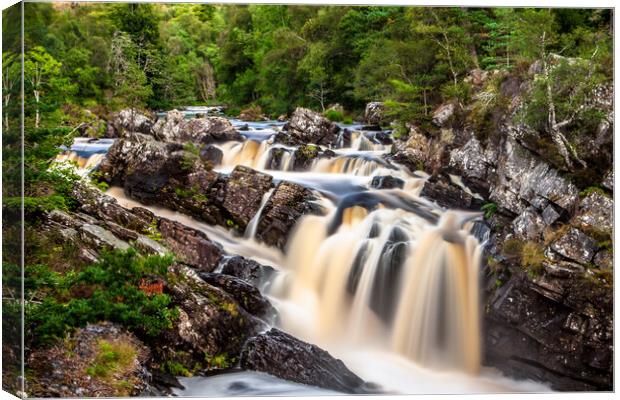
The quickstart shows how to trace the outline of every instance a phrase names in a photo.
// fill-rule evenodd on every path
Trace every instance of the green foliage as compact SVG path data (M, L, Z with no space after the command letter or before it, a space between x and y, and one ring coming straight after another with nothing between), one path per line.
M342 112L332 109L328 109L324 114L325 117L331 121L336 122L341 122L344 120L344 116Z
M92 364L86 368L86 373L92 377L101 378L105 380L111 378L116 373L120 373L133 367L137 352L134 346L130 343L126 341L114 341L100 340L97 344L96 354Z
M150 279L154 276L165 278L168 266L172 263L172 256L140 256L133 249L123 252L117 251L103 254L97 263L89 266L79 273L61 277L44 269L43 279L32 283L54 282L56 289L42 300L40 304L30 304L26 314L26 323L34 337L34 343L45 344L54 339L63 337L66 332L74 328L83 326L87 323L105 320L119 323L129 329L150 336L155 336L165 329L170 328L178 313L175 309L170 307L170 297L166 294L155 294L149 295L139 289L140 281L145 278ZM58 288L67 288L75 297L60 296L63 292ZM79 292L88 293L86 297L79 296Z
M181 376L190 377L194 374L179 362L171 361L166 361L162 366L162 371L169 373L174 376Z
M484 217L485 219L489 219L496 213L498 209L498 205L496 203L490 202L492 203L487 203L482 206L481 209L484 213Z
M236 361L234 357L231 358L227 353L222 353L214 355L205 354L205 360L210 370L211 369L227 369L232 367Z

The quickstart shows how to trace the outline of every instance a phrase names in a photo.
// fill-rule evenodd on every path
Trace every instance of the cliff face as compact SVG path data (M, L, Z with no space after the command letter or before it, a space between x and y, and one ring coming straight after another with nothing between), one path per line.
M598 126L572 133L570 139L578 153L588 164L587 168L569 169L564 166L548 137L518 120L517 116L536 73L531 71L526 77L502 76L494 83L500 95L509 100L502 105L488 108L481 117L482 100L490 85L480 81L471 104L444 104L435 111L432 129L410 128L409 136L395 142L390 158L414 169L422 168L434 175L427 184L433 186L429 193L444 192L449 199L451 190L482 201L486 219L473 229L482 241L486 241L483 273L484 301L484 362L512 376L549 382L556 390L611 390L613 353L613 247L611 242L613 226L613 112L611 108L612 90L602 87L595 92L596 98L590 100L595 110L604 116ZM448 176L459 176L472 193L467 193Z

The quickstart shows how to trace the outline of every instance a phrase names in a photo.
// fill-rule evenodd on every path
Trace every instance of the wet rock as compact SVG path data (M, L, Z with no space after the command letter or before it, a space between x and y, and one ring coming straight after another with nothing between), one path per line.
M305 108L297 108L289 121L276 136L276 141L291 145L306 144L313 144L329 146L334 146L338 144L338 135L340 128L335 124L320 114Z
M271 278L276 270L272 267L262 265L255 261L239 256L233 256L226 259L222 262L220 272L223 274L230 275L241 279L257 287Z
M179 316L172 328L165 330L149 342L156 360L176 362L191 370L197 366L201 369L212 369L232 367L247 339L265 329L266 325L243 309L232 296L224 291L205 282L190 268L177 264L168 269L172 277L166 287L174 305L178 306ZM215 357L219 358L217 365L212 361Z
M231 216L232 220L239 226L239 230L243 231L249 222L259 209L264 195L271 187L272 183L272 179L271 175L259 172L247 167L241 166L236 166L226 181L222 206Z
M512 226L516 236L524 240L531 240L535 241L540 239L545 226L544 218L532 207L530 207L513 220Z
M319 157L320 149L316 146L311 144L309 145L301 145L294 151L293 156L294 158L293 169L297 171L303 171L311 169L312 163Z
M364 121L368 124L377 126L381 124L383 120L384 116L385 108L384 103L380 102L370 102L366 104L364 116Z
M161 141L171 143L185 143L189 141L197 144L202 143L208 144L217 141L243 140L241 136L227 118L222 117L212 116L212 117L185 119L183 113L176 110L172 110L164 117L157 121L153 129L155 138Z
M241 357L240 364L242 369L264 372L288 380L300 383L324 388L346 393L363 393L363 380L354 374L339 360L333 358L330 354L314 345L303 342L287 334L276 329L272 329L267 332L252 338L245 344Z
M597 249L596 241L577 229L571 228L567 233L551 244L551 249L563 256L567 258L583 264L587 264L591 262L594 255Z
M206 162L210 163L214 166L218 165L222 162L223 156L223 151L218 148L214 146L210 145L205 147L200 150L200 159Z
M258 223L256 238L261 241L269 245L284 248L292 228L301 216L308 213L313 213L317 211L316 207L309 203L317 199L310 190L292 182L282 181L277 186L267 202L263 210Z
M412 171L419 170L423 170L425 165L428 160L430 149L430 142L427 137L416 129L412 129L406 141L398 140L393 144L391 152L395 161L406 166Z
M371 187L377 189L385 189L404 188L404 182L402 179L391 176L374 176L371 182Z
M119 239L109 231L97 225L86 224L79 227L80 237L84 242L96 247L97 248L105 248L117 250L126 250L130 247L128 243Z
M482 205L481 201L477 199L457 185L449 181L450 180L443 176L433 176L426 180L422 189L420 195L433 201L442 207L460 209L478 209Z
M574 220L583 227L588 228L595 228L595 229L611 233L613 226L613 200L605 195L597 192L592 192L585 197L581 202Z
M65 340L59 341L50 347L38 348L30 353L28 364L32 369L28 384L28 395L36 397L72 397L76 398L93 397L120 397L137 396L149 386L152 377L145 367L151 355L149 349L135 336L119 326L106 322L83 327ZM112 378L89 372L105 355L100 343L113 347L122 346L125 352L123 356L133 358L126 363L119 363ZM117 383L124 381L123 386Z
M212 285L220 288L232 296L239 304L242 307L251 314L272 323L276 316L276 311L268 300L264 298L256 287L241 279L230 275L213 273L200 273L199 276L208 283Z
M454 115L456 108L454 104L450 102L450 103L443 104L434 111L432 118L432 123L439 127L444 126L450 119Z
M176 255L178 259L198 269L199 271L210 272L218 265L223 255L222 249L208 238L206 234L177 222L162 218L159 222L158 228L162 238L163 243Z
M151 135L155 123L151 117L135 109L124 109L114 114L108 122L106 137L111 138L119 138L124 137L127 132L137 132L149 135Z

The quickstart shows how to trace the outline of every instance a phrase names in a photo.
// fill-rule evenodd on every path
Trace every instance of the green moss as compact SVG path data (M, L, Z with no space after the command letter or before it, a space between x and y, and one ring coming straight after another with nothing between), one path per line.
M181 376L190 377L194 374L180 363L175 361L165 361L161 368L163 371L175 376Z
M481 209L484 213L484 217L485 219L489 219L496 213L498 209L498 205L496 203L490 202L492 203L487 203L482 206Z
M221 353L214 355L210 355L205 353L205 360L207 364L209 369L227 369L232 367L236 361L236 357L231 357L226 353Z
M543 271L543 263L545 259L544 251L541 245L536 242L528 241L523 244L521 251L521 264L524 269L530 277L539 276Z
M589 195L593 193L597 193L599 194L607 197L607 195L603 189L597 186L590 186L580 192L579 194L581 198L587 197Z
M113 342L104 340L100 340L97 345L97 352L92 364L86 368L86 373L93 377L106 379L111 378L114 373L122 373L132 368L137 354L136 348L130 343L126 341L117 341Z

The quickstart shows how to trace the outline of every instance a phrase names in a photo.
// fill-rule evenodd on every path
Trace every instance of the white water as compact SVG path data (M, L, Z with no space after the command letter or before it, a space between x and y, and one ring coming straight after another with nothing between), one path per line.
M290 237L285 253L257 242L254 238L261 212L272 191L264 196L257 216L251 220L243 237L236 237L223 227L210 226L180 213L158 207L146 207L157 214L203 231L229 254L239 254L275 268L279 271L266 294L280 313L281 329L327 350L365 380L376 383L387 393L465 393L535 391L547 391L543 385L511 380L481 366L480 306L478 280L481 249L475 238L469 234L470 221L476 215L456 210L444 210L417 196L425 175L412 176L402 169L380 163L380 155L388 149L372 147L358 135L350 148L336 150L337 158L316 160L307 172L292 172L292 148L257 140L220 144L225 156L217 170L226 174L237 165L245 165L273 175L275 181L289 180L314 189L326 195L319 201L327 211L326 215L302 217ZM184 380L187 387L180 395L273 395L328 394L321 390L291 383L265 375L244 372ZM391 175L405 180L404 189L380 190L368 189L373 176ZM265 169L273 148L283 149L283 162L278 170ZM112 188L107 192L126 207L144 206L125 197L121 189Z

